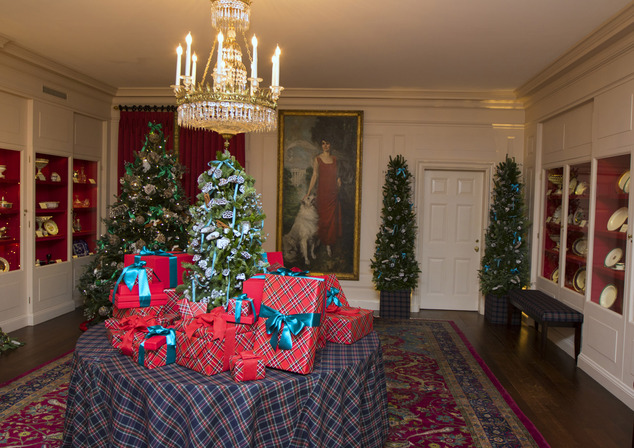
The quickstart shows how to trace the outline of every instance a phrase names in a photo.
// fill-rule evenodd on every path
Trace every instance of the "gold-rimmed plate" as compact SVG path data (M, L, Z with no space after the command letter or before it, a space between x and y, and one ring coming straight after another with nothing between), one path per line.
M617 298L618 291L615 285L609 283L602 291L600 295L599 302L600 305L605 308L610 308L615 302Z
M628 207L621 207L612 214L608 221L607 226L607 230L614 231L618 229L627 221L628 215Z
M56 223L52 220L47 220L47 221L43 223L43 227L46 232L50 235L54 236L58 234L59 230L59 229Z
M604 263L606 267L610 267L611 268L615 266L621 259L623 254L623 252L621 248L614 248L607 254Z
M578 269L573 278L573 286L577 292L585 292L586 280L586 267L582 267Z
M559 270L558 268L554 270L551 276L551 278L553 282L558 283L559 279Z
M572 250L574 254L580 256L584 256L586 255L588 250L587 243L587 239L584 237L578 239L574 242L572 246Z
M0 257L0 272L8 272L10 269L10 265L8 261L4 258Z
M625 188L627 183L629 183L630 175L630 170L626 170L620 177L617 182L619 189L625 192Z

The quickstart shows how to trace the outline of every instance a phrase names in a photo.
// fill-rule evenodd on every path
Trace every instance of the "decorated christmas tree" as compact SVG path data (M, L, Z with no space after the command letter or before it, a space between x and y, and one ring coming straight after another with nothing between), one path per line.
M527 234L529 226L524 203L523 184L521 178L521 173L517 163L507 156L505 161L498 164L494 178L494 186L491 206L489 213L489 224L485 238L485 252L481 261L481 268L479 272L480 288L484 295L505 296L510 290L519 289L529 284L530 279Z
M90 319L102 319L111 316L112 306L109 295L123 268L124 254L138 252L145 247L149 250L185 250L188 241L187 228L190 220L187 211L189 205L180 181L184 169L178 162L177 157L165 148L166 142L160 124L149 123L149 130L141 150L135 153L134 161L125 165L125 174L120 180L122 188L120 194L109 208L109 217L103 220L108 231L98 239L95 257L87 266L85 271L78 283L78 289L84 295L85 315Z
M262 212L261 200L254 187L254 179L248 175L229 152L218 153L217 159L209 163L210 168L199 176L198 183L201 192L197 197L197 204L189 209L192 219L189 229L190 240L188 252L193 254L193 263L189 265L185 264L190 270L184 284L177 288L190 301L208 303L208 310L226 303L227 299L242 294L242 282L253 275L262 271L265 265L261 257L263 240L262 227L265 216Z
M376 236L376 248L374 257L371 261L371 267L373 271L373 281L377 290L384 291L410 290L417 287L420 270L414 252L417 227L411 196L411 176L406 162L402 155L398 155L394 158L390 158L383 188L383 203L380 228Z

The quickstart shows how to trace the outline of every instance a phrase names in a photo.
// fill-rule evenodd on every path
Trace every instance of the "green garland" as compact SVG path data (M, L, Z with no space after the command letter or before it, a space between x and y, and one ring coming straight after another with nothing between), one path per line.
M0 328L0 353L17 348L25 344L21 342L12 338Z

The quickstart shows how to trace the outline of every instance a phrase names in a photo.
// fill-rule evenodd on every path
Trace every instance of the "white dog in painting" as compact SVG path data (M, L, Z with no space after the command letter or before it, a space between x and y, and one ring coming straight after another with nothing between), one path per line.
M315 205L315 195L310 195L301 202L299 211L289 232L283 236L283 249L285 254L289 260L296 260L300 253L303 258L306 265L310 264L310 258L315 259L316 257L314 251L317 240L318 218L318 214Z

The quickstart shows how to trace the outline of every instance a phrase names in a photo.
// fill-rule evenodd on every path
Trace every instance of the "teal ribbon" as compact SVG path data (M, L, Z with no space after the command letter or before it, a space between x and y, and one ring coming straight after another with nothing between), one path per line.
M151 300L151 294L147 277L147 273L145 268L146 262L141 260L138 256L135 256L135 263L124 268L114 287L111 299L112 303L115 303L115 295L121 281L124 281L127 286L131 291L134 285L138 278L139 292L139 299L140 307L146 307L150 306Z
M275 271L269 272L269 274L278 275L290 276L295 277L307 277L309 272L307 271L294 271L290 269L282 267L280 268L279 268Z
M165 256L169 257L169 274L170 272L169 287L174 289L178 284L178 270L177 257L173 254L166 252L162 250L157 250L153 251L149 250L144 246L140 253L141 256L149 256L153 255L158 256Z
M166 336L167 351L166 360L166 364L170 364L175 362L175 351L176 339L175 330L171 328L166 328L159 325L147 327L148 331L139 349L138 364L144 366L145 350L145 343L148 338L157 335L162 335Z
M242 306L243 302L247 302L251 305L246 306L250 306L253 313L254 318L257 318L257 314L255 308L253 300L244 293L234 298L236 302L234 312L235 322L240 323L242 312Z
M267 334L271 335L270 343L274 351L278 346L278 335L279 337L279 348L283 350L290 350L293 346L293 339L291 334L297 336L305 326L314 327L320 326L321 320L321 313L302 313L285 315L274 309L265 305L261 305L260 314L261 318L266 318L266 325Z
M338 296L340 292L340 290L334 287L331 287L328 291L326 295L327 297L326 307L327 307L332 304L333 304L339 307L343 306Z
M398 168L396 172L396 176L401 175L404 177L406 177L406 172L404 168Z

